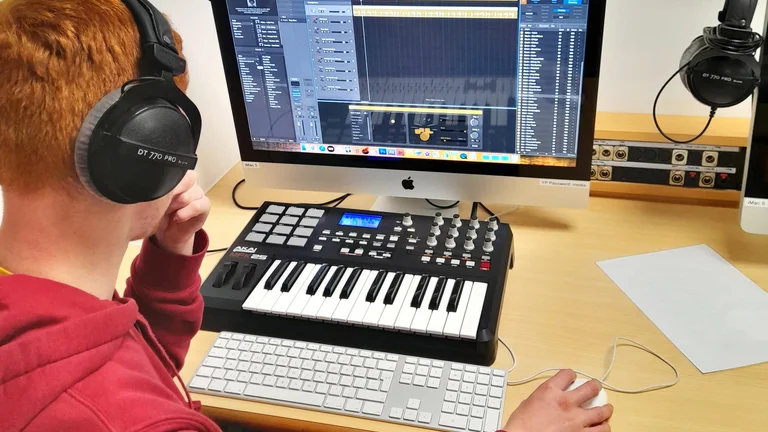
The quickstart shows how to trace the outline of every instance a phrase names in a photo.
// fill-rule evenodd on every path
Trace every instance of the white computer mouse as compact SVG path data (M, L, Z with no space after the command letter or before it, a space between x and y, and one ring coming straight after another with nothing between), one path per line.
M608 398L605 389L601 389L598 395L594 398L582 404L582 408L587 409L602 406L608 404ZM572 385L567 388L566 391L570 391L575 389L589 381L582 378L577 378Z

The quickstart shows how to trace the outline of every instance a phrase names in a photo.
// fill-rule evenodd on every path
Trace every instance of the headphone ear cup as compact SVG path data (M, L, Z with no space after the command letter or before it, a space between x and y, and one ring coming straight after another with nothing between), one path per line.
M108 200L98 189L90 174L89 161L89 151L94 131L97 126L104 115L120 98L122 90L118 89L111 92L101 99L91 110L87 115L80 129L75 143L74 156L76 171L81 182L86 188L90 192L98 197Z
M680 77L686 89L690 92L692 92L692 87L690 81L690 76L691 66L695 65L694 59L704 50L708 48L704 36L700 36L695 39L692 42L684 52L681 58L679 67L683 68L680 72ZM687 66L684 69L683 66Z

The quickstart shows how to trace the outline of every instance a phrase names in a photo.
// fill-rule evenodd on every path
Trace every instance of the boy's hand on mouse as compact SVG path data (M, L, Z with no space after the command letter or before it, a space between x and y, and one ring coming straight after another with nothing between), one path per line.
M210 212L211 204L205 193L197 183L197 174L193 171L189 171L179 185L171 193L172 198L169 206L155 234L155 238L159 246L168 251L182 255L192 255L193 251L195 234L202 228Z
M584 409L580 406L598 395L602 387L598 381L592 380L569 392L564 391L576 380L576 374L571 370L562 370L545 382L512 413L503 431L511 432L610 432L610 427L607 422L613 413L613 408L610 404L600 407Z

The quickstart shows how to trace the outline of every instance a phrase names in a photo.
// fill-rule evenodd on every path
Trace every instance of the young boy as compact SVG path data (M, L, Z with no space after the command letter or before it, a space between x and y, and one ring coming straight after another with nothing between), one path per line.
M209 242L202 228L211 206L191 172L171 194L154 202L120 206L92 195L78 180L73 157L75 138L87 113L103 96L138 75L139 45L135 20L121 0L0 0L0 183L4 196L4 213L0 231L0 431L216 431L219 427L198 412L178 376L192 338L199 329L203 308L198 270ZM611 407L583 410L579 406L596 395L600 387L594 382L568 394L563 391L576 378L572 371L563 371L542 386L512 415L505 430L512 432L607 432ZM130 240L145 239L141 252L133 264L124 297L115 295L118 271ZM176 82L185 91L187 80L185 75ZM183 41L174 33L179 50Z

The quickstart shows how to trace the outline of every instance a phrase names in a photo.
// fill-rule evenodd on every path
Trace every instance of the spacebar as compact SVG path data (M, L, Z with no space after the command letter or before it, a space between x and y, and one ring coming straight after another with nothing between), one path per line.
M247 386L243 394L247 396L293 403L319 407L322 406L325 396L320 394L306 393L299 391L256 385L251 384Z

